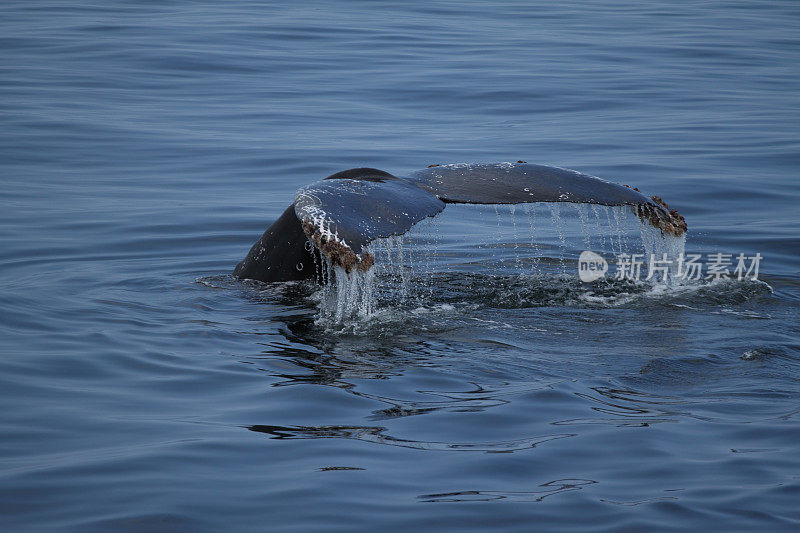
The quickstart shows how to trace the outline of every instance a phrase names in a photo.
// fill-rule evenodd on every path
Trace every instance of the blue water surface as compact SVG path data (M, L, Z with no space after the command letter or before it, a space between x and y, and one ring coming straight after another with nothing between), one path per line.
M800 525L800 182L800 6L795 1L619 2L223 2L191 1L85 2L4 0L0 11L0 509L4 531L293 531L649 529L796 530ZM368 166L402 174L436 163L519 160L574 168L662 196L689 221L687 252L763 255L758 283L730 281L682 292L586 288L574 277L530 275L527 261L536 255L573 265L582 246L578 217L564 217L579 240L561 242L549 220L538 219L539 247L520 247L502 236L525 232L525 225L484 212L454 210L449 225L480 241L501 235L490 256L520 271L470 267L468 276L426 271L427 291L412 305L393 308L390 298L375 321L337 329L320 324L315 290L305 285L261 285L228 276L259 235L290 204L297 188L345 168Z

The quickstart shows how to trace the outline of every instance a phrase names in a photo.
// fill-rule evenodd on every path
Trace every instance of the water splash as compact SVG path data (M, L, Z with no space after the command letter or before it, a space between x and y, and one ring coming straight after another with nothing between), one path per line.
M564 250L566 246L566 238L564 232L564 222L561 216L561 205L557 203L548 204L551 214L552 223L556 229L561 246L559 248L559 261L563 266L564 260Z
M322 286L318 319L318 323L334 323L338 324L351 320L366 319L374 314L374 295L375 273L372 268L366 272L354 271L348 274L341 266L334 266L327 260L325 266L326 273L325 277L326 281Z
M672 290L677 258L684 252L685 239L663 235L660 230L641 223L627 207L580 206L575 210L563 210L560 205L523 204L517 207L501 206L465 206L457 225L448 222L447 238L443 237L444 216L418 224L408 233L374 241L367 250L375 256L375 266L366 272L354 271L350 273L332 265L317 252L315 265L321 284L317 323L337 330L367 321L408 320L434 310L450 313L461 308L477 305L524 307L542 305L616 306L632 304L644 295L660 297ZM581 249L592 249L593 244L606 254L640 254L649 272L656 273L648 280L643 272L641 283L628 280L607 280L600 284L583 284L565 266L575 262ZM520 208L525 212L527 226L516 221ZM660 265L670 262L666 276ZM536 223L550 218L550 227ZM460 230L463 234L451 237L452 229ZM549 215L537 216L537 206ZM675 286L674 293L688 290Z
M648 272L648 279L652 279L657 283L669 284L679 281L678 275L679 260L684 254L686 239L685 234L680 237L665 235L659 230L651 226L642 224L640 228L640 232L644 251L644 258L647 264Z

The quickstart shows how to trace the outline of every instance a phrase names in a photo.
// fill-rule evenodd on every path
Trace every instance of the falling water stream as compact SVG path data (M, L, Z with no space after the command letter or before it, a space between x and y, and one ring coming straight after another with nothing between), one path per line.
M455 225L448 221L447 213L419 223L406 234L375 240L367 250L375 256L375 266L366 272L355 271L347 273L340 267L334 267L316 250L315 255L322 288L318 294L318 324L339 329L343 324L363 323L392 311L429 309L443 303L442 294L452 290L455 284L466 281L466 286L474 285L476 293L490 285L497 294L511 294L511 300L519 300L519 291L531 286L544 285L563 289L562 305L587 304L622 305L632 290L639 294L664 294L677 287L686 290L686 281L675 278L676 266L683 253L686 239L669 236L639 220L626 207L573 204L523 204L519 206L494 205L490 216L484 206L459 206L462 212L471 210L470 224ZM577 256L582 249L599 252L611 263L620 258L631 258L641 263L635 279L608 279L612 275L593 283L580 283L577 274ZM548 297L538 303L534 297L525 301L531 306L555 303ZM605 295L600 298L595 295L598 286L603 286ZM474 231L469 226L487 226L488 231ZM462 300L449 303L457 305L472 296L462 294ZM483 241L476 242L470 235L484 235Z

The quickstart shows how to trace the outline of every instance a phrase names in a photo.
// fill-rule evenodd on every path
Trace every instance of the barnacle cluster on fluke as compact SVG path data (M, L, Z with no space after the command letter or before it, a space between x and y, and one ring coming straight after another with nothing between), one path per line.
M677 210L670 210L667 204L659 196L651 196L650 198L658 205L642 204L636 205L634 208L638 217L642 220L661 230L665 234L676 237L684 235L688 229L687 224L683 216L679 214Z
M374 256L369 252L364 252L357 254L348 246L342 243L332 236L326 235L309 220L301 220L301 225L305 234L313 244L315 248L321 252L330 262L333 266L342 267L348 275L354 268L360 271L365 272L374 265Z
M668 204L658 196L653 195L649 197L653 204L638 204L631 206L634 212L640 220L651 225L660 230L665 234L676 237L684 235L688 229L687 223L682 215L676 210L670 210ZM624 185L624 187L629 188L637 192L642 192L637 188Z

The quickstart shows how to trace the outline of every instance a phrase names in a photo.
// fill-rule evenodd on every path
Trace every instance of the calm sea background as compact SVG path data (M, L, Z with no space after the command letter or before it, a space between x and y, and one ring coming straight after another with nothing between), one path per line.
M800 6L796 1L616 2L217 2L197 1L77 2L4 1L0 9L0 510L3 531L453 530L654 529L796 530L800 525L800 186ZM317 306L310 288L239 283L228 275L263 230L291 203L296 188L348 167L371 166L402 174L436 163L521 160L572 168L661 195L689 221L687 252L761 253L760 283L723 283L690 292L587 302L585 287L554 278L479 276L434 279L428 298L373 325L337 332L316 323ZM581 245L560 245L548 221L540 226L541 253L574 262ZM475 214L454 212L450 225L484 237L494 231Z

